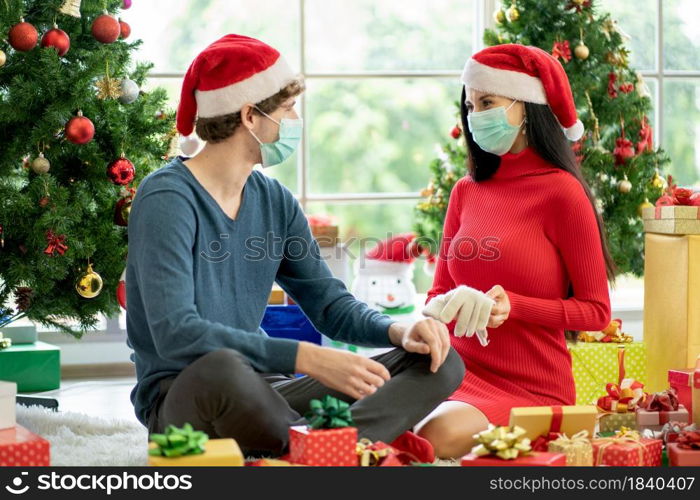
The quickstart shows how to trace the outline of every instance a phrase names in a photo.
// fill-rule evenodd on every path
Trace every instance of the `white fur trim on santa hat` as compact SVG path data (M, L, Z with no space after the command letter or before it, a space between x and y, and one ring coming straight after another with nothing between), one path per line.
M198 114L199 118L209 118L238 112L247 103L255 104L276 94L297 76L281 55L276 62L266 69L244 80L222 88L207 91L195 90Z
M538 78L521 72L494 68L480 63L471 57L466 64L461 79L466 88L489 93L531 103L542 104L547 104L546 94L542 81Z

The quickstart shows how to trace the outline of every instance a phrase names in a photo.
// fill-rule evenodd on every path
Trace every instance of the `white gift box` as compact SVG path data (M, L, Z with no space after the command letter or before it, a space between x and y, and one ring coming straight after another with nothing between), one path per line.
M16 425L16 417L15 410L16 404L17 386L16 382L10 382L0 381L0 430L15 427Z

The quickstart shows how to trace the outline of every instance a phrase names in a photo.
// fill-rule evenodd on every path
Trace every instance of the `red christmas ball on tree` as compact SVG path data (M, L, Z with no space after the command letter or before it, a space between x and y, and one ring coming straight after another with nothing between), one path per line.
M81 145L89 142L93 139L95 131L94 125L90 119L83 116L81 111L79 111L77 116L70 119L66 125L65 130L66 138L72 143Z
M115 42L118 38L121 30L119 22L113 17L106 13L96 18L92 25L92 34L99 42L107 44Z
M125 39L129 37L131 32L131 29L129 24L124 21L119 20L120 30L120 37L121 39Z
M451 134L451 135L454 139L458 139L461 135L461 128L460 130L459 126L456 126L452 129Z
M68 51L70 47L70 39L68 35L56 25L54 23L54 28L45 33L41 41L41 47L54 47L58 53L59 57L63 57Z
M123 156L108 165L107 170L107 175L114 184L119 185L127 185L133 180L135 173L135 166Z
M38 40L38 33L34 26L26 22L22 18L21 22L13 26L10 31L8 37L10 45L17 51L24 51L24 52L32 50L37 44Z

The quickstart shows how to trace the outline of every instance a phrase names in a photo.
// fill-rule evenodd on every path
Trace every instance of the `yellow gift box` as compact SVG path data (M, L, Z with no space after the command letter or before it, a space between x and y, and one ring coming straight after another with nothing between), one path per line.
M204 453L170 457L149 455L148 460L148 465L153 466L244 466L244 458L239 446L234 439L226 438L228 439L210 439L204 445L205 449ZM149 449L158 448L157 443L149 442Z
M682 206L675 205L671 206L650 207L642 209L642 214L644 226L644 230L649 233L676 234L700 234L700 207L696 206Z
M527 431L526 437L534 441L537 437L553 432L558 432L572 436L583 430L587 430L589 435L593 435L596 422L597 410L594 405L584 405L580 406L560 406L562 413L560 429L552 429L552 423L555 407L550 406L530 407L515 407L511 409L509 425L522 427Z
M593 466L593 450L591 441L589 439L589 434L585 429L570 437L563 434L558 438L548 443L548 452L561 453L566 454L566 466Z
M649 392L658 392L668 388L667 375L668 369L693 366L700 351L700 235L670 235L647 233L645 237L644 318L644 339L648 349L648 365L649 375L645 390Z
M638 342L624 343L578 342L569 344L568 348L572 358L572 367L576 390L576 405L583 405L595 404L600 396L607 396L606 387L607 383L617 381L619 377L618 362L618 348L624 345L625 353L625 378L631 378L645 384L647 379L647 347L644 343Z

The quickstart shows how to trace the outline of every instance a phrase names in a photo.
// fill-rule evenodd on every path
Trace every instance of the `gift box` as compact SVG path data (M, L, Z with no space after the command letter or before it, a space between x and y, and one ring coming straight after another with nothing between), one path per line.
M534 441L541 436L557 437L550 435L561 433L569 435L574 435L583 430L587 431L589 435L593 436L597 415L596 406L588 405L582 406L552 406L530 407L515 407L511 409L509 425L525 428L527 438Z
M493 456L478 456L470 453L461 458L461 466L504 466L508 467L513 466L551 466L555 467L567 465L566 455L562 453L538 452L532 452L532 454L518 457L512 460L506 460Z
M310 403L310 410L303 416L309 422L309 426L294 426L290 428L289 457L290 462L311 466L358 466L357 443L357 429L353 425L349 404L336 398L326 395L322 400L312 399Z
M185 423L182 429L172 425L168 426L163 434L150 434L148 465L156 466L244 466L244 457L235 439L209 439L206 433L194 430L190 423Z
M660 391L667 387L667 374L669 369L680 367L693 367L700 352L700 307L696 307L700 302L700 235L671 235L647 233L645 237L644 314L643 318L644 332L644 339L648 349L648 368L649 374L646 385L649 391Z
M11 340L12 345L35 343L38 339L36 327L35 325L25 325L21 326L11 326L0 328L0 337L4 336L6 338L12 339Z
M307 218L312 234L318 243L320 247L333 247L337 245L338 241L338 236L339 230L338 226L335 222L334 218L328 216L316 215L309 215Z
M626 376L644 383L647 377L647 346L641 342L633 342L620 344L616 343L592 342L578 342L567 344L572 360L572 368L576 390L576 405L583 405L595 404L598 398L606 395L606 386L609 382L618 380L619 371L618 364L618 349L621 345L625 351L625 364Z
M589 437L588 431L584 430L570 437L562 435L548 443L548 451L551 453L561 453L565 455L567 466L593 466L593 449Z
M668 369L668 380L669 386L675 390L680 404L685 407L689 414L689 421L691 421L693 408L692 401L692 382L694 370L692 369Z
M291 462L311 466L358 466L358 458L356 453L357 435L357 429L353 427L345 427L334 429L311 429L306 426L295 426L290 428L289 456Z
M642 214L644 227L644 231L649 233L676 234L688 235L693 234L700 234L700 207L695 206L671 205L667 206L648 207L642 209Z
M16 425L8 429L0 430L0 466L50 466L50 443L40 436L33 433L20 425Z
M601 414L599 418L599 431L604 433L613 432L621 429L624 427L630 429L636 429L637 421L636 412L628 412L626 413L611 413Z
M679 446L679 444L674 442L667 445L667 450L670 466L687 466L700 467L700 449L685 449Z
M321 335L303 312L298 305L267 305L261 324L262 329L271 337L290 339L294 340L311 342L320 345L322 341Z
M660 466L662 462L662 454L663 442L658 439L641 438L638 432L624 430L611 437L593 439L592 443L593 449L594 465L621 466Z
M357 443L356 450L359 465L365 467L370 466L405 466L422 462L417 457L410 453L405 451L400 451L393 447L381 441L373 442L366 438L363 438Z
M33 344L27 344L13 345L9 348L0 350L0 380L17 382L17 392L31 392L52 390L60 387L60 348L40 341Z
M652 431L661 431L664 425L670 422L688 422L690 418L688 412L682 404L679 404L679 400L675 389L669 387L669 389L656 393L647 396L641 404L636 413L637 429L641 431L648 429Z
M16 404L17 384L14 382L10 382L0 381L0 430L11 428L16 425L16 417L15 412Z

